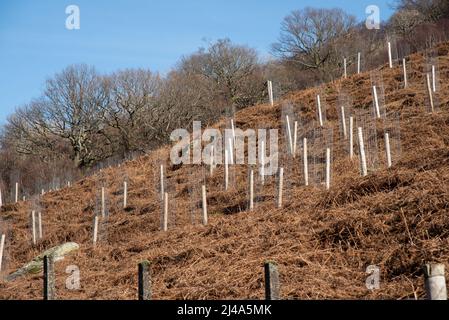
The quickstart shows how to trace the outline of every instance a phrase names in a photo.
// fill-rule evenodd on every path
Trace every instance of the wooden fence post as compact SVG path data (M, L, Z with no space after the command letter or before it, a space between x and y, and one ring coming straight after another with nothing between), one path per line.
M362 127L358 127L358 131L359 149L360 164L361 170L361 175L363 176L367 176L367 167L365 151L363 137L363 132Z
M207 225L208 223L207 205L207 198L206 189L206 185L202 185L202 205L203 221L203 225Z
M341 118L343 134L344 139L348 138L347 137L347 130L345 118L345 110L344 106L341 106Z
M101 210L102 218L106 217L105 216L105 189L103 186L101 189Z
M225 180L225 189L227 192L229 185L229 175L228 160L229 156L228 155L228 149L227 151L225 147L225 166L224 170Z
M0 273L2 270L3 257L4 253L5 241L6 235L4 234L1 235L0 244Z
M272 81L268 80L267 83L269 99L269 102L271 106L274 106L274 101L273 92Z
M265 296L266 300L279 300L280 298L280 292L279 275L277 267L275 263L271 262L266 262L264 266L265 274Z
M280 167L282 168L279 168L279 174L278 191L278 205L277 203L278 208L280 208L282 207L283 197L283 184L284 172L284 168Z
M3 204L2 193L1 188L0 190L0 208L1 208Z
M435 65L432 65L432 88L434 93L436 93L436 70Z
M19 193L18 190L18 182L16 182L15 185L15 203L19 202L18 201L19 194L17 193Z
M141 300L151 300L152 291L151 288L151 277L150 273L151 269L151 263L146 260L141 262L138 265L138 299Z
M424 267L425 284L426 294L428 300L447 300L447 290L446 286L445 275L444 264L426 264Z
M55 285L54 264L54 259L52 255L45 255L43 261L43 274L44 272L43 282L44 286L43 291L43 296L44 300L54 300L55 298Z
M161 163L160 168L160 186L161 200L164 200L165 187L164 186L164 167Z
M347 60L348 59L344 58L344 77L346 80L347 76Z

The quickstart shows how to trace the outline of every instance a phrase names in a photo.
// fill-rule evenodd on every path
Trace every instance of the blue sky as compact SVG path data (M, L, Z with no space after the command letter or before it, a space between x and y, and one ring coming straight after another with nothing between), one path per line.
M119 69L141 67L164 73L168 72L181 56L194 52L197 48L205 45L205 40L210 41L226 37L239 44L245 44L256 49L266 59L269 55L270 44L276 41L282 19L291 11L309 6L314 7L339 7L354 15L361 21L365 19L365 9L368 5L375 4L381 8L381 20L387 20L393 11L389 5L393 0L203 0L146 0L74 0L70 1L60 0L17 0L0 2L0 124L4 123L7 117L17 107L40 95L46 79L70 64L85 63L95 66L99 72L111 72ZM65 28L66 15L65 8L73 4L80 8L80 30L69 30Z

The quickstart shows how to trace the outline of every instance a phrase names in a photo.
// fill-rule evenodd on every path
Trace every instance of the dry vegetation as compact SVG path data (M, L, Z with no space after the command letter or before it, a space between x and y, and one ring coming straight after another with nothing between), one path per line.
M264 297L263 264L267 259L278 262L281 279L281 294L284 299L392 299L423 298L424 291L421 267L426 262L442 262L449 266L449 221L447 216L449 203L449 98L441 96L441 110L433 114L425 112L426 94L423 75L423 55L415 54L411 59L410 89L401 89L401 68L392 70L382 67L386 93L387 110L400 112L402 151L401 160L389 170L382 168L364 178L359 175L357 158L350 162L339 149L335 149L331 190L302 186L299 179L287 176L286 203L283 209L275 209L275 185L274 180L263 190L253 212L246 211L247 166L235 166L235 182L229 192L222 191L223 168L217 168L213 178L208 179L209 226L201 226L198 216L192 224L192 201L198 200L189 191L194 183L197 169L187 166L169 168L168 177L175 197L176 217L170 221L169 232L160 231L160 205L157 192L157 172L159 162L167 157L168 147L79 181L73 187L46 194L42 199L44 239L33 249L29 224L30 201L4 205L0 215L9 228L7 251L7 268L10 273L47 248L69 241L81 244L80 250L56 264L57 278L57 298L62 299L137 299L137 263L146 258L152 262L153 295L155 299L260 299ZM327 85L328 119L330 125L337 127L338 121L335 110L338 88L345 88L353 97L355 108L366 108L371 105L370 81L369 72ZM281 104L272 107L265 105L255 106L236 113L236 120L238 128L255 128L262 126L280 127ZM0 283L0 299L40 299L42 295L42 278L40 274L26 276L9 283ZM92 247L92 225L99 188L102 182L107 182L110 217L100 228L100 241L96 248ZM300 113L311 118L314 114L314 88L292 94L289 99L304 106ZM442 92L449 91L449 43L438 47ZM72 264L79 266L81 273L81 290L73 291L65 289L65 267ZM380 290L370 291L365 288L365 268L373 263L381 268ZM129 208L121 210L122 184L125 175L129 178Z

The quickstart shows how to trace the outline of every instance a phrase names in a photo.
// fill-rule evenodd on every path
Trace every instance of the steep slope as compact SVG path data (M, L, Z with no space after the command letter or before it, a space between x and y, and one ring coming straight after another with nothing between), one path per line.
M424 262L443 262L449 267L449 97L441 95L440 111L429 113L424 109L427 101L422 54L410 56L410 88L401 89L401 68L390 69L382 67L388 116L393 112L399 112L402 150L400 160L387 170L384 165L364 178L360 176L357 157L350 161L339 141L337 107L338 89L344 88L351 96L356 110L370 109L372 102L369 72L326 85L326 99L329 106L327 126L334 127L333 181L329 192L320 186L305 187L297 175L286 176L285 203L283 209L275 209L276 184L273 178L259 191L255 211L246 211L247 166L234 166L234 182L228 192L223 191L223 166L218 167L213 176L207 178L208 193L209 225L203 226L191 210L200 200L197 190L199 168L170 166L167 176L176 216L171 218L168 233L160 229L161 212L158 191L158 170L162 159L168 159L169 146L143 157L103 171L76 183L73 187L46 194L42 199L44 238L35 248L31 244L30 220L31 202L3 205L0 216L9 229L7 247L7 273L12 272L47 248L71 240L81 245L80 251L56 263L58 299L135 299L137 295L137 263L145 259L152 261L153 293L155 299L173 299L264 298L262 263L267 260L277 261L281 277L281 296L286 299L345 298L356 299L390 298L395 299L422 297L424 293L421 269ZM266 105L251 107L236 114L236 124L238 128L281 127L282 102L273 107ZM42 294L42 275L37 273L0 285L0 299L40 299ZM305 120L315 118L315 96L317 88L291 94L288 98ZM96 247L92 246L93 217L98 207L98 194L102 185L107 186L109 215L100 226L100 239ZM441 84L440 92L449 92L449 43L438 47ZM365 285L367 265L378 265L381 270L380 290L368 291ZM76 265L80 268L81 288L75 292L65 287L67 265ZM129 208L121 209L123 179L129 179ZM289 164L300 171L300 158ZM383 138L383 131L379 129L379 139Z

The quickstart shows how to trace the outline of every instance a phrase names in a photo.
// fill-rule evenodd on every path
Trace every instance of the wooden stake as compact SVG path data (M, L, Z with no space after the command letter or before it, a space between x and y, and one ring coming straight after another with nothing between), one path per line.
M433 92L436 93L436 70L435 65L432 65L432 84Z
M124 191L123 206L124 209L127 208L127 196L128 188L127 181L124 181L123 183L124 187Z
M43 188L41 191L41 195L43 196L45 192Z
M293 154L293 142L292 138L291 129L289 118L289 117L287 114L286 116L287 132L289 145L290 147L290 154Z
M165 187L164 186L164 167L161 163L160 168L160 186L161 200L164 200Z
M152 291L151 288L151 263L147 260L143 261L138 264L138 300L151 300Z
M1 188L0 190L0 208L1 208L3 204L2 193Z
M54 264L54 259L52 255L46 256L48 255L45 255L43 261L43 274L44 272L43 280L44 288L43 292L43 296L44 300L54 300L55 298L55 285Z
M234 164L234 160L233 147L232 139L230 138L228 139L229 149L229 164Z
M390 146L389 133L386 132L385 135L385 146L387 162L387 166L389 169L392 165L392 162Z
M163 218L163 231L165 231L165 233L168 229L168 193L164 193L164 202L163 207L164 205Z
M101 189L101 210L102 218L106 217L105 216L105 189L103 186Z
M228 184L229 180L228 182L229 177L228 160L228 152L225 148L225 173L224 171L225 175L225 190L228 190L229 185Z
M363 176L367 176L367 167L365 151L363 137L363 132L362 127L358 127L358 133L359 147L359 151L361 170L361 175Z
M32 239L33 245L36 245L36 225L35 212L33 209L31 216L32 214Z
M357 73L360 74L361 72L361 54L362 53L358 52L358 58L357 69Z
M250 169L249 190L249 208L251 212L254 208L254 173L253 169Z
M309 185L308 178L308 157L307 142L307 138L303 138L303 162L304 176L304 180L305 186L307 186Z
M344 58L344 77L346 80L347 76L347 60L348 59Z
M38 212L38 231L39 239L42 239L42 217L41 212Z
M376 86L373 86L373 91L375 106L375 110L377 118L379 118L381 117L380 110L379 102L378 97L377 90Z
M406 60L407 59L403 58L403 68L404 84L404 88L407 88L408 86L408 80L407 73L406 64Z
M432 91L431 85L430 76L429 74L426 75L427 79L427 84L428 92L431 108L431 112L434 112L434 103Z
M268 88L269 102L271 106L274 106L273 90L272 85L272 81L268 81L267 84Z
M206 190L206 186L204 185L202 185L202 205L203 221L203 225L207 225L208 223L207 205L207 199Z
M278 270L276 264L275 264L271 262L266 262L264 266L265 276L265 294L266 300L279 300L280 298L280 292L279 275Z
M424 267L425 284L426 294L428 300L447 300L447 290L446 286L445 275L444 264L426 264Z
M388 51L389 61L389 65L390 69L393 68L392 53L391 42L388 42Z
M321 102L320 95L317 95L317 104L318 112L319 124L322 128L323 124L323 118L322 113Z
M97 215L95 215L94 219L94 223L93 240L93 245L95 246L97 242L98 233L98 229L99 219Z
M295 121L294 123L294 127L293 144L293 158L297 157L296 156L297 142L298 121Z
M18 182L16 182L15 185L15 203L19 202L18 201L19 193L18 186Z
M326 148L326 189L328 190L330 189L331 173L331 152L330 148Z
M347 131L345 119L345 110L344 106L341 106L341 117L343 133L344 139L348 138L347 137Z
M214 175L213 174L214 166L214 147L212 144L211 148L210 161L210 176Z
M354 121L353 116L350 116L349 119L349 151L350 159L354 158L353 157L354 152L353 151L353 137Z
M6 235L4 234L1 235L0 244L0 272L2 271L3 261L4 252L5 242Z
M282 207L283 197L283 182L284 170L281 166L281 168L279 168L279 176L278 193L278 208L280 208Z
M260 174L261 184L264 185L265 179L265 170L264 172L265 166L265 141L261 141L261 150L260 157L261 155L260 164Z

